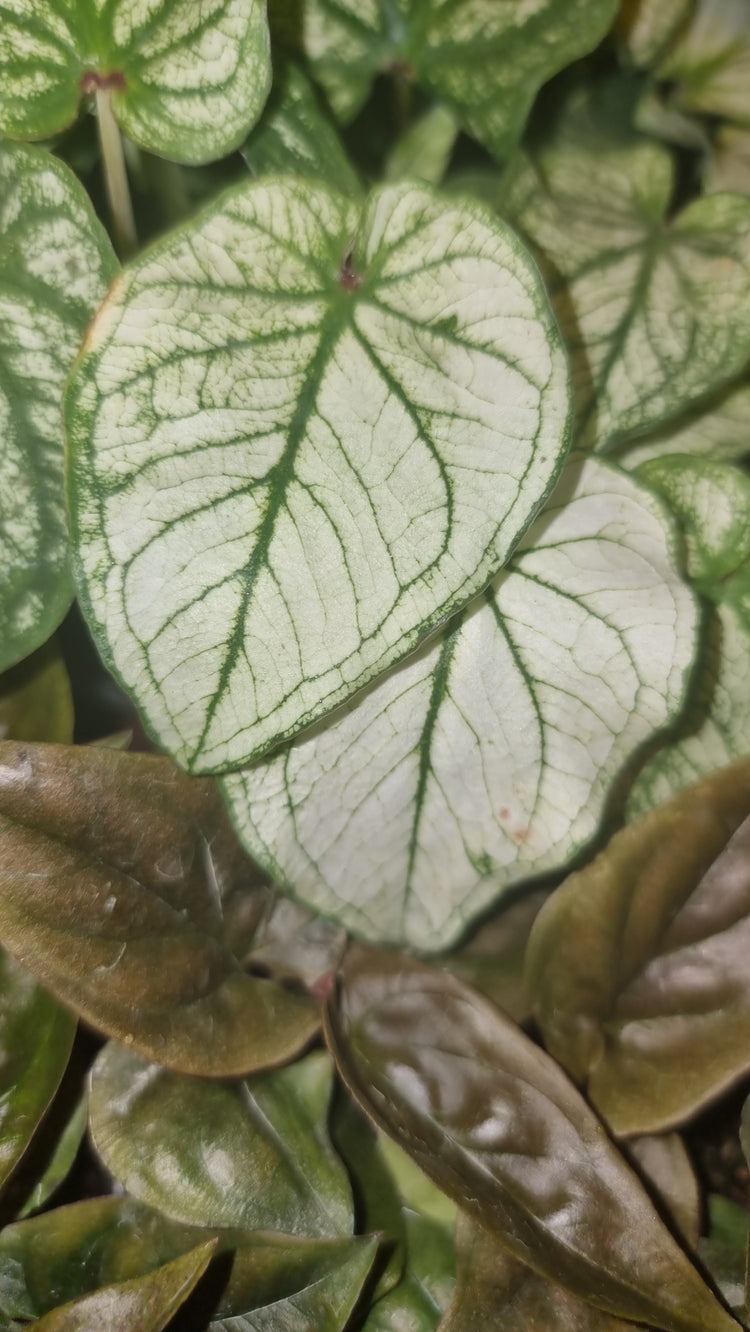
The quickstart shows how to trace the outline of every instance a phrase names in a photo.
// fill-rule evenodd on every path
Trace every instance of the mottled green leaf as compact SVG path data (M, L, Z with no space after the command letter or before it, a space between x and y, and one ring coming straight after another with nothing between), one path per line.
M85 609L107 662L137 700L151 729L182 764L203 771L241 765L322 714L413 648L421 637L482 587L503 562L556 480L567 446L568 390L565 358L535 268L515 237L476 204L452 205L420 186L387 186L373 195L364 215L342 196L312 182L258 180L232 191L132 264L94 324L68 396L70 483L77 570Z
M457 1286L454 1300L439 1325L439 1332L479 1332L496 1327L504 1332L633 1332L633 1324L606 1313L542 1277L510 1254L500 1243L498 1237L461 1213L457 1230Z
M681 415L690 404L742 372L750 356L750 199L718 194L696 200L672 217L669 212L675 185L673 157L662 145L642 140L623 144L600 134L578 136L567 126L552 145L522 163L509 187L506 211L536 247L556 312L571 352L580 446L605 448Z
M686 108L750 125L750 13L746 0L696 0L695 11L688 25L668 50L657 71L659 76L674 85L673 98Z
M605 35L617 10L617 0L532 0L531 4L510 0L401 0L394 3L366 0L309 0L299 7L299 40L339 117L349 121L366 100L373 78L379 73L393 73L418 83L452 108L466 129L499 157L506 156L519 140L538 88L565 65L592 50Z
M676 421L634 442L626 442L618 453L618 460L630 470L643 462L673 454L693 454L719 461L739 459L750 452L750 384L745 379L715 393L697 407Z
M87 326L117 268L114 253L84 191L69 169L44 151L0 143L0 450L3 484L0 500L0 622L0 670L5 670L45 642L63 618L73 597L63 490L63 435L61 414L62 390ZM0 49L3 41L4 6L0 5Z
M171 1067L212 1076L233 1076L292 1057L310 1038L318 1025L313 1004L275 984L246 975L232 948L245 951L248 934L266 901L257 873L236 844L212 781L186 778L165 758L98 747L76 748L3 742L0 752L0 938L25 966L89 1022Z
M745 760L701 781L620 831L591 864L574 874L552 895L533 927L527 954L527 979L534 1001L534 1012L549 1050L587 1090L588 1096L618 1134L655 1132L686 1119L750 1068L750 987L746 962L750 924L750 760Z
M50 1312L35 1324L40 1332L91 1332L95 1329L104 1329L108 1332L161 1332L195 1287L213 1256L215 1244L210 1241L151 1273L116 1285L105 1287Z
M39 1317L61 1302L77 1298L104 1285L138 1278L211 1238L216 1239L216 1255L232 1253L232 1262L210 1325L210 1332L224 1332L223 1320L249 1314L261 1320L287 1317L296 1308L312 1320L299 1327L292 1323L295 1332L338 1332L371 1265L377 1241L372 1237L331 1240L311 1240L232 1229L210 1230L178 1224L126 1196L86 1200L5 1228L0 1237L0 1307L21 1318ZM279 1321L278 1332L288 1327Z
M57 1089L68 1062L76 1025L74 1017L33 981L30 975L5 953L0 950L0 1186L6 1181L28 1146Z
M47 1165L18 1214L19 1219L27 1216L43 1206L69 1174L79 1150L88 1122L88 1106L87 1099L84 1094L79 1100L73 1112L63 1127L54 1150Z
M384 174L387 179L394 180L409 178L423 180L436 185L440 183L446 171L458 133L458 125L454 114L445 106L437 104L427 111L398 138L385 163Z
M242 142L263 106L271 82L264 0L124 0L105 4L98 0L2 0L0 7L0 131L10 137L40 139L60 132L75 118L81 98L102 87L110 90L115 117L131 139L154 153L193 165L225 155Z
M339 137L315 90L300 68L287 62L276 70L269 101L259 122L241 149L242 155L253 175L289 172L301 177L321 180L347 196L355 198L361 193L361 185Z
M282 1070L231 1085L180 1076L144 1061L112 1042L99 1055L94 1066L90 1095L90 1128L94 1143L107 1168L137 1199L182 1222L205 1226L231 1226L329 1238L351 1233L353 1221L351 1193L344 1168L330 1142L326 1125L331 1091L331 1064L324 1053L315 1053Z
M72 743L74 718L71 688L63 660L54 641L50 640L24 661L4 673L0 679L0 739Z
M664 1226L634 1174L607 1137L598 1120L557 1065L482 997L439 971L397 955L354 948L348 956L339 995L327 1014L326 1032L342 1076L368 1113L415 1158L418 1164L476 1220L496 1233L510 1253L605 1312L674 1332L704 1332L735 1327Z
M663 801L690 782L750 753L750 478L737 467L698 458L674 455L642 463L638 473L665 499L677 517L685 537L689 574L705 598L705 625L686 715L668 744L660 748L641 771L628 799L628 815L635 816Z
M678 710L694 649L695 607L675 567L672 540L661 506L620 471L593 459L571 462L554 496L521 542L508 570L438 637L332 719L260 764L221 780L237 829L251 852L294 896L374 942L389 940L424 950L447 948L508 885L563 863L596 832L610 785L633 750Z

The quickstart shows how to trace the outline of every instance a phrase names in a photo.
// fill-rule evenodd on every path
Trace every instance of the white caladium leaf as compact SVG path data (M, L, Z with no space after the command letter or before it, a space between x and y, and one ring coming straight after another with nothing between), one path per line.
M609 786L635 747L677 712L694 649L696 625L695 600L676 570L672 536L660 505L627 475L595 459L572 460L548 505L527 534L508 568L444 633L332 719L264 762L221 780L236 827L248 848L280 883L315 909L336 918L359 936L431 950L445 948L510 884L563 863L595 833Z
M741 381L717 392L706 401L677 420L636 441L626 441L617 454L617 461L630 471L644 462L671 454L692 454L718 461L728 461L743 458L750 450L750 383L746 378Z
M177 161L196 164L225 155L240 144L260 113L270 85L269 37L263 0L102 0L0 0L0 132L16 138L40 139L58 133L75 119L81 99L104 86L110 90L115 117L128 136L146 149Z
M48 638L65 615L73 595L64 500L62 405L63 387L88 323L117 270L117 261L84 191L67 167L41 150L0 143L0 447L3 481L0 509L0 671L26 656Z
M536 247L572 358L578 413L578 442L581 447L605 447L681 415L690 404L741 373L750 357L750 200L732 195L715 195L697 200L672 219L666 217L675 184L671 153L656 143L617 144L602 137L583 140L566 133L536 161L523 162L509 187L508 212Z
M241 149L242 156L253 175L291 173L320 180L354 198L361 194L361 186L335 127L322 105L318 94L300 68L290 63L283 63L275 70L273 89L261 119Z
M706 600L706 623L688 708L676 737L653 756L640 773L629 798L628 815L638 816L694 781L750 753L750 478L739 468L705 459L676 455L643 463L638 473L669 502L685 534L689 574Z
M567 363L537 271L516 237L479 205L447 203L419 186L391 186L376 192L364 212L321 185L259 180L236 188L131 265L96 320L71 384L67 404L72 518L82 599L106 660L137 700L162 745L197 772L240 766L324 713L415 647L420 638L482 588L502 565L554 483L567 447L569 404Z
M697 0L691 21L668 51L657 72L660 77L674 84L673 97L681 106L750 125L750 9L746 0Z
M392 73L407 80L414 80L453 108L465 128L498 157L506 156L518 142L535 97L542 84L569 63L593 50L605 35L617 12L618 0L399 0L388 4L372 0L308 0L301 11L298 38L335 111L344 121L351 119L366 100L373 80L378 73Z

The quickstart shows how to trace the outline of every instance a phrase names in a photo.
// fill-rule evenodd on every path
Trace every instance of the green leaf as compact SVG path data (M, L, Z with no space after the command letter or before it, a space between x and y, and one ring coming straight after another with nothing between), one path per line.
M413 648L422 636L483 586L503 563L553 485L567 448L568 385L565 359L537 272L517 240L477 204L454 205L417 186L389 186L373 195L363 217L342 197L312 183L261 180L235 189L134 263L101 311L73 379L67 405L72 519L81 595L104 658L137 700L151 729L184 766L205 772L243 764L324 713Z
M79 1150L88 1122L88 1105L86 1096L82 1095L69 1119L63 1128L49 1162L17 1215L23 1219L43 1206L69 1174Z
M671 535L652 496L621 472L593 459L571 461L553 498L523 539L507 571L440 636L331 720L260 764L224 778L221 784L239 833L254 856L296 897L373 942L389 940L424 950L446 948L508 885L565 862L596 832L610 785L635 747L672 716L683 701L684 676L694 652L695 614L693 600L675 568Z
M240 151L253 176L289 172L301 177L320 180L343 194L356 199L361 193L361 184L339 137L314 88L300 69L292 63L284 63L276 72L269 100L261 119Z
M750 16L745 0L697 0L694 15L677 42L671 46L657 71L659 76L674 85L673 98L686 108L750 125Z
M511 1255L499 1242L496 1236L460 1213L457 1231L457 1288L453 1302L439 1325L439 1332L464 1332L496 1327L505 1332L633 1332L633 1324L603 1312L542 1277Z
M629 469L634 469L643 462L673 454L693 454L719 461L739 459L747 454L750 435L750 384L744 379L716 393L684 416L642 439L628 442L618 452L618 460Z
M50 640L24 661L4 673L0 680L0 739L72 743L74 719L71 687L62 657L54 640Z
M123 1196L87 1200L5 1228L0 1239L0 1305L19 1318L38 1318L58 1303L76 1298L100 1287L141 1277L207 1240L216 1239L216 1254L232 1254L232 1263L212 1318L220 1320L252 1314L264 1332L286 1332L288 1318L295 1332L339 1332L369 1270L378 1241L373 1237L326 1240L309 1240L229 1229L213 1231L181 1225ZM224 1322L211 1320L210 1331L225 1332ZM309 1320L299 1327L292 1321L295 1310ZM243 1323L235 1331L244 1332Z
M632 818L668 798L690 782L746 755L750 750L750 479L737 467L698 458L674 455L642 463L638 473L665 498L677 517L685 536L689 574L706 599L705 625L694 681L684 718L669 743L659 748L640 773L629 796L627 811Z
M308 1042L319 1024L315 1008L308 999L246 974L232 948L245 949L249 921L257 920L266 900L254 870L236 843L213 782L185 777L165 758L98 747L75 748L2 742L0 752L0 938L25 966L87 1021L173 1068L211 1076L233 1076L290 1058Z
M409 178L421 180L437 185L441 182L448 166L458 133L458 124L452 112L441 104L432 107L404 132L396 142L385 163L384 176L390 180Z
M750 900L748 845L750 838L750 760L746 759L695 784L619 832L591 864L574 874L553 894L534 924L527 952L527 981L534 1000L534 1012L548 1049L587 1090L587 1094L618 1135L655 1132L683 1121L739 1078L750 1064L750 991L747 964Z
M709 391L739 375L750 357L750 199L718 194L692 202L674 217L668 215L675 186L673 160L667 149L653 142L620 143L599 134L576 136L568 126L551 146L520 166L509 187L506 211L537 249L554 306L571 354L578 415L578 444L603 448L677 417Z
M404 0L362 5L358 0L309 0L299 8L299 40L339 117L349 121L365 102L375 75L392 72L417 83L453 109L467 131L498 157L505 157L517 143L539 87L570 62L590 52L605 35L617 10L617 0L536 0L532 5L498 4L488 0Z
M145 1276L101 1289L52 1311L34 1325L42 1332L90 1332L94 1328L106 1328L108 1332L161 1332L194 1288L206 1269L214 1253L215 1243L211 1241Z
M284 1069L245 1082L226 1084L179 1076L147 1063L113 1042L100 1053L93 1068L90 1098L90 1128L94 1144L107 1168L136 1198L179 1221L200 1226L232 1226L320 1237L335 1237L351 1233L353 1221L351 1192L343 1165L331 1145L326 1125L331 1091L331 1065L325 1053L315 1053Z
M68 541L63 489L63 434L60 410L64 385L87 326L117 268L114 253L81 185L63 164L40 150L0 143L0 446L3 462L3 486L0 501L0 619L4 628L0 642L0 670L5 670L45 642L63 618L74 596L68 562ZM0 51L4 38L4 7L0 5Z
M75 1018L34 982L30 976L7 954L0 951L0 1132L0 1185L5 1183L28 1146L57 1089L68 1062L76 1026Z
M477 1221L494 1231L511 1254L606 1312L673 1332L728 1332L737 1325L719 1305L664 1226L635 1176L607 1137L599 1121L556 1064L482 997L443 973L396 955L355 948L348 956L340 995L327 1014L326 1033L342 1076L368 1113L411 1154L424 1171Z
M115 117L129 138L148 150L183 163L198 164L226 155L240 144L262 109L270 83L268 33L263 0L210 0L197 6L193 0L148 0L147 4L125 3L103 4L98 0L1 0L0 11L0 131L10 137L40 139L59 133L75 119L81 98L101 87L110 89Z

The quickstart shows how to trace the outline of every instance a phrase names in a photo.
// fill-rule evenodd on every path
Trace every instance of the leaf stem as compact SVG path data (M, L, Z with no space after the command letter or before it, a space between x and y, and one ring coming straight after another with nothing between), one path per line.
M96 92L96 104L99 135L104 165L106 188L112 216L115 244L121 259L127 259L137 250L137 237L120 130L112 110L110 87L97 87Z

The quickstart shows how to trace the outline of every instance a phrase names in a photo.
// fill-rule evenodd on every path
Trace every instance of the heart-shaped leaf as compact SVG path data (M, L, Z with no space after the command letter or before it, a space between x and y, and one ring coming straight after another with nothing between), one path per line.
M90 1096L90 1128L94 1143L107 1168L137 1199L184 1223L205 1226L230 1226L320 1237L350 1235L353 1224L352 1196L344 1167L329 1140L327 1126L332 1071L326 1054L316 1053L282 1070L243 1082L227 1084L180 1076L148 1064L123 1047L111 1042L99 1055L93 1069Z
M74 1017L34 983L31 977L7 954L0 950L0 1107L0 1185L4 1184L28 1146L57 1089L68 1062L76 1025Z
M260 764L221 780L237 829L254 856L294 895L372 942L391 940L425 950L446 948L509 884L563 863L595 833L610 785L635 747L672 716L683 701L684 677L694 650L695 606L676 568L663 509L626 475L592 459L570 463L553 498L523 540L507 571L443 634L327 723Z
M232 1254L231 1266L208 1331L225 1332L223 1320L248 1315L257 1322L232 1324L232 1332L244 1332L245 1326L286 1332L289 1318L294 1332L340 1332L370 1268L377 1245L376 1237L313 1240L228 1229L213 1232L176 1223L126 1196L89 1199L5 1228L0 1239L0 1310L24 1320L39 1317L61 1302L73 1300L100 1287L139 1278L210 1239L216 1239L216 1254ZM293 1322L294 1311L309 1320L299 1325Z
M299 40L339 117L349 121L366 100L372 81L378 73L392 73L408 81L416 81L454 109L464 127L498 157L505 157L519 140L538 88L565 65L591 51L605 35L617 11L617 0L535 0L534 5L498 4L488 0L402 0L397 4L362 4L355 0L309 0L299 8Z
M96 1327L112 1332L161 1332L195 1287L214 1254L215 1242L210 1241L148 1274L116 1285L103 1288L51 1311L35 1324L40 1332L88 1332Z
M673 1332L728 1332L737 1325L718 1303L658 1217L636 1177L608 1139L600 1123L558 1066L512 1023L477 994L441 972L396 955L355 948L347 959L341 992L327 1014L327 1036L342 1076L369 1114L410 1153L427 1174L479 1222L494 1231L511 1254L606 1312Z
M62 163L41 150L0 143L0 435L4 482L0 499L0 621L0 671L21 660L49 638L67 610L74 593L69 568L63 480L63 435L61 413L63 387L88 324L117 269L115 255L80 183ZM0 52L5 38L6 8L0 5Z
M695 779L708 774L750 752L750 479L740 468L699 458L672 455L642 464L638 473L669 503L684 533L690 577L705 598L704 632L686 713L669 743L660 748L640 772L628 799L628 814L633 817L658 804Z
M275 70L273 89L261 119L241 149L242 155L253 175L291 173L323 181L350 198L357 198L361 192L359 180L340 139L315 90L300 68L287 61Z
M256 871L237 846L212 781L186 778L166 758L102 748L75 748L2 742L0 752L0 938L31 972L92 1024L170 1066L211 1076L233 1076L290 1058L307 1043L319 1024L313 1004L275 984L246 975L232 947L244 953L250 926L267 901Z
M714 460L727 460L740 459L747 453L750 434L750 384L744 379L719 391L684 416L640 440L625 443L618 453L618 460L629 469L634 469L644 462L670 454L694 454Z
M527 952L527 978L536 1017L549 1050L585 1087L591 1100L618 1134L654 1132L684 1120L750 1068L750 987L747 964L750 912L750 759L705 778L619 832L596 859L555 891L534 924Z
M406 653L438 622L481 588L504 561L553 484L567 447L568 388L565 360L537 273L518 241L476 204L453 205L416 186L388 186L374 195L363 217L347 199L311 182L259 180L235 189L133 264L98 317L72 381L67 407L72 515L82 599L106 660L138 701L153 731L182 764L202 772L240 765L316 718Z
M658 76L670 82L674 100L682 107L750 125L750 17L745 0L696 0L690 21L670 48L658 68Z
M0 6L0 131L10 137L40 139L58 133L75 119L81 98L104 86L110 90L115 117L131 139L154 153L183 162L196 164L226 155L241 143L263 107L271 80L264 0L209 0L196 6L193 0L150 0L146 6L129 3L104 4L96 0L8 0Z
M740 374L750 357L750 199L717 194L694 201L675 216L667 216L675 187L673 159L667 150L654 142L619 143L601 134L581 133L574 115L551 146L522 164L508 189L507 212L536 247L556 312L571 352L578 413L578 441L581 446L604 448L679 416L691 403Z
M54 641L50 641L24 661L7 671L0 679L0 739L36 741L47 741L64 744L72 743L74 718L71 688L63 660Z

